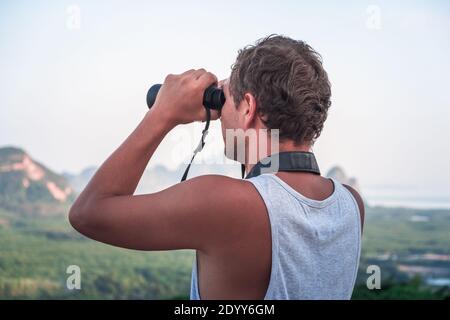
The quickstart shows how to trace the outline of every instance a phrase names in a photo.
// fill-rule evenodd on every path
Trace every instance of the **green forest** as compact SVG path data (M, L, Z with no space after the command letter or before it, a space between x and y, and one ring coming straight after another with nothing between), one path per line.
M190 250L155 252L146 252L121 249L87 239L72 229L65 215L47 216L37 216L23 215L0 208L0 299L188 299L190 276L194 253ZM408 276L397 271L396 266L404 260L408 263L409 256L423 253L450 254L450 210L427 210L367 208L359 275L352 299L442 299L450 297L448 287L434 287L426 285L424 275ZM370 263L379 263L382 267L382 285L380 290L368 290L365 284L368 275L365 268ZM78 265L81 270L81 290L69 290L66 286L66 280L69 275L66 271L69 265ZM433 266L437 264L450 271L449 261L426 261L414 261L415 264ZM378 256L383 254L395 255L395 260L383 259L378 261ZM425 222L415 222L413 217L426 217Z

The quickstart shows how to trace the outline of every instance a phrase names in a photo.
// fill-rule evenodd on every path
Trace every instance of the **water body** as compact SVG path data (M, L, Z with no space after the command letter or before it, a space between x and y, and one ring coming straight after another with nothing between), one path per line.
M450 278L430 278L426 280L426 284L430 285L431 286L450 286Z
M423 209L450 209L450 190L433 190L425 188L390 187L362 187L361 190L363 196L367 203L371 206L399 207Z

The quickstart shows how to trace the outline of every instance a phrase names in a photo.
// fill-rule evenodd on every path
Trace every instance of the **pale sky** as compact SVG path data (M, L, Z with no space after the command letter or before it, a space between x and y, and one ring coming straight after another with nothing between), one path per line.
M304 40L321 53L332 84L332 106L323 132L314 149L323 173L334 164L342 165L349 175L356 176L362 186L406 186L446 189L450 195L450 142L450 98L449 94L450 48L450 4L445 1L371 1L348 1L345 5L334 1L277 1L270 4L260 1L31 1L0 1L0 146L13 145L24 148L35 158L57 171L77 172L89 165L100 165L136 126L146 112L145 96L150 84L162 82L166 74L202 67L214 73L221 79L228 77L238 49L272 33L283 34L296 39ZM150 165L165 163L171 169L183 161L171 152L175 137L188 137L184 141L189 155L197 144L201 126L197 124L177 127L162 143ZM223 145L219 122L213 124L204 154L221 152Z

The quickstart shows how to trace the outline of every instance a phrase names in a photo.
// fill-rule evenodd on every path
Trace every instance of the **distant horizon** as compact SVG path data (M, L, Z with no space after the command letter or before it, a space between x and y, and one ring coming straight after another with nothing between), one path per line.
M345 167L336 165L322 171L322 175L326 177L330 170L337 167L341 168L348 178L355 178L361 190L362 195L368 205L372 207L379 206L391 208L424 209L450 209L450 192L447 190L427 188L423 186L377 185L369 185L361 183L359 179L348 174ZM54 172L61 175L78 176L86 170L94 169L98 169L100 165L94 165L88 166L78 172L68 171L57 171L47 165L46 161L34 158L25 148L13 145L0 146L0 149L8 147L16 148L24 151L34 160L38 162ZM186 168L187 164L180 164L177 169L171 168L161 163L157 163L147 167L147 171L156 168L161 167L172 173L178 173ZM196 166L200 167L203 166L194 162L191 172L194 177ZM236 162L235 169L235 177L237 177L241 167ZM220 172L216 174L224 174ZM209 164L202 164L207 166Z
M91 164L84 167L77 171L64 169L62 170L57 170L48 165L48 161L41 159L37 159L33 154L28 151L26 147L10 144L0 145L0 149L9 147L18 149L22 150L28 154L32 159L40 163L45 166L52 171L59 174L70 174L77 175L88 169L95 168L99 168L102 164ZM169 171L174 172L187 166L187 163L180 163L177 167L169 166L163 163L149 163L147 169L152 168L159 167L163 167ZM337 164L332 165L324 170L320 168L322 175L326 175L330 170L337 167L342 169L346 175L347 178L356 178L357 182L360 183L362 182L356 177L348 173L348 172L344 166ZM378 185L365 185L361 184L361 186L372 188L415 188L419 186L403 185L394 185L390 184ZM217 164L213 163L209 164L205 163L198 163L194 160L193 165L219 165L229 165L227 164ZM240 170L240 165L237 161L235 164L231 164L231 166L236 166L236 170Z

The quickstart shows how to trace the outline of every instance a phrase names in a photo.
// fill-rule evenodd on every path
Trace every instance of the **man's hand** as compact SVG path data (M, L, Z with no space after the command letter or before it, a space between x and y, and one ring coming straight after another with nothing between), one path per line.
M159 117L166 120L173 126L190 123L196 121L206 121L206 111L203 105L203 96L206 88L213 84L217 84L218 80L215 75L203 69L196 70L192 69L178 75L168 74L164 82L158 93L156 100L151 110L152 113L159 114ZM215 120L219 118L220 114L217 110L211 110L211 120Z

